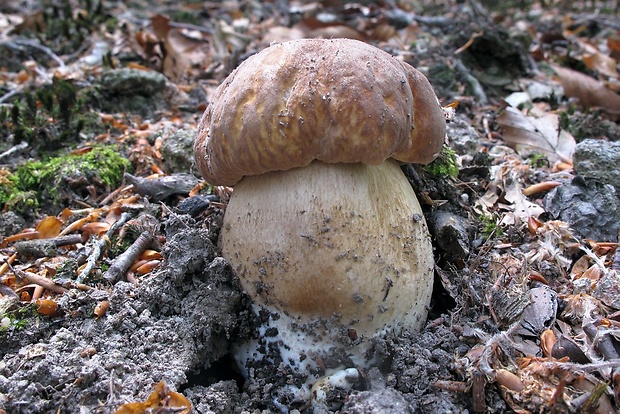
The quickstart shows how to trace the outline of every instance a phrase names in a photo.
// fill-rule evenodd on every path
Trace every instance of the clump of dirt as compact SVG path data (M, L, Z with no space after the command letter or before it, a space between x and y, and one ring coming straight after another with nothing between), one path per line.
M4 354L0 366L0 407L10 413L79 412L82 408L94 412L111 412L122 403L146 399L155 384L162 380L177 389L186 384L191 373L204 370L228 353L229 342L237 337L239 328L238 314L242 305L241 294L226 262L219 258L207 232L199 228L189 216L172 216L166 222L167 243L164 252L166 267L136 285L120 281L110 289L96 288L86 292L72 290L58 301L65 317L34 319L27 327L0 335L0 347ZM98 318L93 315L93 309L99 303L107 300L111 304L106 314Z

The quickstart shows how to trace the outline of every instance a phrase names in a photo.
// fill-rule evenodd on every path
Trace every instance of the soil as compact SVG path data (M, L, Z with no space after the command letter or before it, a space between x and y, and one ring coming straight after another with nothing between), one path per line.
M166 242L164 250L165 267L142 280L138 286L121 281L108 288L95 288L87 292L72 290L58 301L64 314L55 318L38 317L25 328L2 336L0 345L4 355L0 368L1 403L8 413L84 412L111 412L122 403L144 400L152 390L152 384L162 381L185 394L197 412L237 413L259 409L279 412L281 407L274 401L275 387L283 386L282 373L276 364L257 365L255 377L245 383L229 354L231 345L248 335L254 316L227 263L219 256L207 232L190 216L173 214L165 223ZM364 373L365 379L352 390L334 392L327 401L308 407L292 407L303 411L367 413L378 412L462 412L471 404L469 394L443 390L433 385L437 381L453 377L458 370L456 360L478 341L458 333L464 325L475 326L477 312L472 309L469 317L434 313L434 320L420 333L409 333L376 341L375 351L381 358L380 368ZM491 387L486 396L489 411L502 412L507 406ZM446 309L445 292L438 286L434 298L434 309ZM111 302L108 311L100 318L93 317L93 308L103 301Z

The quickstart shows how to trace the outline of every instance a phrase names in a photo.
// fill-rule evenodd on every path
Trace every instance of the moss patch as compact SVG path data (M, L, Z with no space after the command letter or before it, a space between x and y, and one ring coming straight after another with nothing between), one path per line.
M43 86L35 91L24 93L21 98L14 101L12 106L0 108L0 133L5 136L12 136L14 144L25 141L34 149L53 150L62 144L79 142L81 133L87 133L92 135L104 132L105 128L98 115L87 108L82 94L74 84L65 80L54 78L51 84Z
M109 191L120 183L124 172L130 165L129 161L120 155L115 147L105 146L98 146L83 154L72 154L50 158L44 161L37 161L29 162L21 166L13 173L3 172L4 176L0 176L0 201L14 211L23 213L36 208L50 205L54 211L70 204L76 200L85 200Z
M459 172L457 160L455 151L446 145L444 145L438 157L431 163L424 167L427 172L434 176L441 177L457 177Z

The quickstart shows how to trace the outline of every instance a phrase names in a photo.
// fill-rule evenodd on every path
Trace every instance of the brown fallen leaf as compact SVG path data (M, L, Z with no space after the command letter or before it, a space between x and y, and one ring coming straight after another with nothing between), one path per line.
M162 73L175 82L180 81L184 76L189 64L188 60L184 53L186 45L183 44L183 36L175 30L171 30L170 23L170 19L166 16L159 14L151 17L151 22L153 31L161 43L163 55L162 68Z
M610 56L616 60L620 60L620 35L610 37L607 41L607 45L610 51Z
M188 414L191 409L191 405L188 399L181 394L173 391L162 381L158 383L153 391L146 401L142 402L135 402L123 404L114 414L145 414L153 412L163 412L162 408L177 408L173 411L167 410L166 412L174 412L180 414Z
M63 224L61 220L54 216L47 216L38 223L35 230L39 233L38 238L42 239L47 238L58 236Z
M618 74L616 67L618 62L614 59L600 52L597 52L590 54L583 57L582 60L589 69L594 70L604 75L611 77L616 77Z
M620 119L620 96L605 86L605 84L595 79L580 72L570 69L561 67L553 64L552 67L557 74L564 89L566 96L577 98L585 108L599 108L613 120L616 121Z
M345 24L340 22L332 22L326 23L320 21L314 17L308 17L294 25L293 28L301 31L307 35L305 37L330 39L331 38L346 38L364 41L365 37L364 34Z
M517 109L512 107L507 107L497 119L498 124L502 127L503 133L502 137L506 143L521 154L536 152L544 154L551 163L564 162L572 164L572 158L576 143L574 137L566 131L561 129L559 125L559 116L552 113L546 113L538 117L530 115L525 115Z

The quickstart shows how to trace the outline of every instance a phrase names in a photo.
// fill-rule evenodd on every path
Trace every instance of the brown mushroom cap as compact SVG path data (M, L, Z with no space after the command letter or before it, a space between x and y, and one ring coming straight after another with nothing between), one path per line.
M274 45L247 59L217 88L202 119L195 145L196 162L202 174L209 183L217 185L233 185L243 177L306 166L315 160L331 163L362 163L377 165L391 157L403 162L427 163L433 160L440 150L445 136L445 119L436 96L426 77L409 65L401 62L382 50L362 42L348 39L302 39Z

